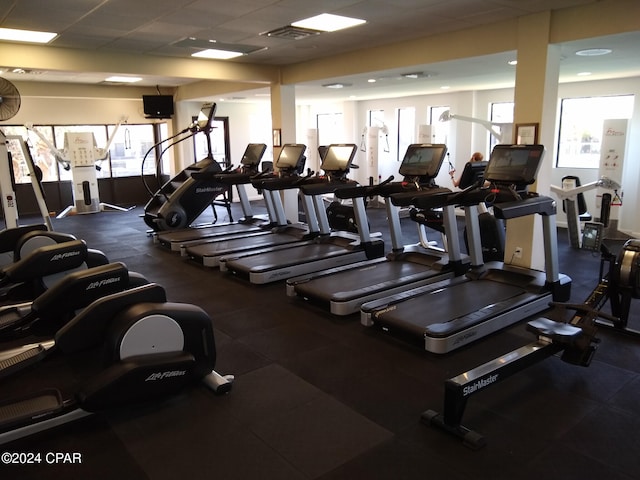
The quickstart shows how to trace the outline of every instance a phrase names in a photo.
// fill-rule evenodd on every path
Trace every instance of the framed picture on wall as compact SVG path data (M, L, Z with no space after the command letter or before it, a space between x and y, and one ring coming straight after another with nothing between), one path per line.
M520 145L533 145L538 143L538 123L533 123L531 124L516 124L516 143Z
M273 147L281 147L281 129L273 129L272 136L273 134Z

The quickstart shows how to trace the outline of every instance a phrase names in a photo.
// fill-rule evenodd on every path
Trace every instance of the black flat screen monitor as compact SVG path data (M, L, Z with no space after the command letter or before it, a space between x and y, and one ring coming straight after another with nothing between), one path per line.
M198 129L207 132L211 130L213 123L217 106L216 103L206 103L202 105L202 106L197 118Z
M485 180L493 183L497 183L523 185L529 185L535 182L537 173L541 165L544 154L544 145L496 145L493 150L487 166L484 173Z
M411 177L418 176L431 178L435 178L437 175L447 152L447 147L443 144L411 144L407 149L399 169L399 174L405 176Z
M279 169L298 169L303 157L306 147L304 144L285 144L282 149L277 159L276 166Z
M467 188L477 183L482 180L485 170L488 164L488 161L476 161L474 162L467 162L460 177L458 185L461 189Z
M143 105L143 110L146 117L151 118L170 118L174 113L174 104L172 95L142 95Z
M260 162L266 150L266 144L248 144L241 160L241 164L247 166L257 166Z
M357 145L353 144L330 144L322 160L321 169L325 172L346 172L349 168L357 150Z

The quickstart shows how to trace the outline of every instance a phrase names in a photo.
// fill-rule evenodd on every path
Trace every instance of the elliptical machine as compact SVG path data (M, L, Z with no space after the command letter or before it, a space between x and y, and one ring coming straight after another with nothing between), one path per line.
M202 309L194 305L165 302L157 286L150 284L133 291L123 291L95 301L56 334L55 347L67 353L73 353L73 359L67 359L72 365L83 364L96 358L95 353L102 351L103 364L93 368L88 377L75 386L64 396L59 388L50 388L34 394L21 395L0 402L0 445L95 414L120 407L157 402L202 382L216 393L226 393L231 390L233 375L222 376L215 371L216 353L214 334L211 319ZM129 301L132 294L135 302Z
M198 175L223 172L222 168L213 157L210 135L216 109L216 103L207 103L202 106L197 121L182 131L178 135L191 132L190 136L176 141L172 145L191 137L198 132L202 132L206 135L208 151L207 157L187 167L160 187L145 206L144 221L153 231L173 230L188 227L208 206L213 205L214 199L218 196L227 193L229 187L220 183L214 179L212 175ZM156 144L149 151L156 147L160 144Z

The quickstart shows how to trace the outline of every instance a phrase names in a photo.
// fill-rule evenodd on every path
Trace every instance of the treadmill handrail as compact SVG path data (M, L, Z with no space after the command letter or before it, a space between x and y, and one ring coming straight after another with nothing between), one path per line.
M445 187L431 186L424 189L416 190L406 192L390 194L390 198L393 205L401 207L405 207L415 205L414 198L434 198L434 201L437 206L431 207L429 208L440 208L449 204L443 202L442 198L448 198L453 192L449 189Z
M549 216L557 214L557 203L553 198L545 196L532 196L518 201L499 203L493 205L494 214L496 218L507 219L521 217L535 214L539 214L543 216Z
M343 179L333 181L329 180L320 183L304 184L299 186L301 191L304 195L311 196L324 195L322 194L335 193L339 189L352 188L358 184L355 180Z
M392 182L395 177L392 175L381 183L376 185L356 185L349 187L341 188L335 192L335 196L340 199L351 199L360 197L362 198L372 196L376 196L384 187Z

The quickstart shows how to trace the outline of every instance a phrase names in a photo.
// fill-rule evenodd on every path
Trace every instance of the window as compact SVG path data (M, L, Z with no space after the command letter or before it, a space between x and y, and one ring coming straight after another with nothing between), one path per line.
M323 114L317 114L316 118L318 135L318 145L329 145L333 143L339 143L340 138L342 137L343 125L343 118L342 113L325 113Z
M406 107L397 109L397 125L398 129L397 148L397 160L401 162L407 149L410 144L414 143L415 133L415 107Z
M43 175L42 182L53 181L57 181L59 177L57 161L49 146L34 133L21 126L13 126L11 127L3 127L5 134L19 136L29 145L34 164L39 167ZM12 150L13 164L16 183L28 183L31 181L28 175L28 168L20 152ZM53 131L52 127L32 127L37 130L53 145Z
M43 174L43 182L50 182L71 180L71 171L65 169L63 165L58 162L49 145L54 145L57 150L64 150L65 132L91 132L94 136L96 146L104 148L107 144L108 135L112 135L115 125L88 125L58 126L42 125L33 127L40 135L29 130L22 126L2 126L5 135L20 136L27 141L35 164L40 168ZM140 176L141 172L142 159L149 148L157 142L154 132L154 125L143 124L141 125L121 125L116 134L110 146L109 155L104 161L98 163L100 169L97 173L98 178ZM16 152L12 151L16 183L26 183L30 182L26 165L21 152ZM147 175L155 174L155 151L151 150L144 167ZM160 134L166 139L167 133L166 124L161 124ZM41 135L48 141L42 140Z
M490 121L494 123L513 124L514 108L514 102L502 102L498 103L492 103L490 107ZM493 135L489 133L489 140L490 152L493 151L494 146L499 143L508 144L512 142L512 138L503 138L500 143ZM499 127L496 128L503 134L503 129Z
M369 110L368 115L368 126L376 126L380 127L384 126L384 110Z
M450 110L450 106L438 106L429 108L429 118L428 122L432 127L431 138L432 136L432 143L447 144L450 132L450 126L451 122L440 121L441 116L446 112Z
M604 119L627 119L631 117L633 109L634 95L629 95L575 98L566 98L561 100L560 126L556 166L563 168L599 168L601 139L602 135L603 123Z
M112 177L124 177L137 176L141 175L141 163L145 154L154 144L153 125L121 125L117 131L109 150L110 154L111 174ZM151 151L144 165L144 175L155 175L155 152ZM110 126L108 129L110 138L113 133L115 126Z
M230 166L230 156L228 153L229 148L228 125L228 117L214 117L211 130L209 136L212 157L223 168ZM209 156L209 146L207 136L204 132L198 132L193 136L194 148L194 162L202 160ZM197 117L193 117L193 120L196 121Z

